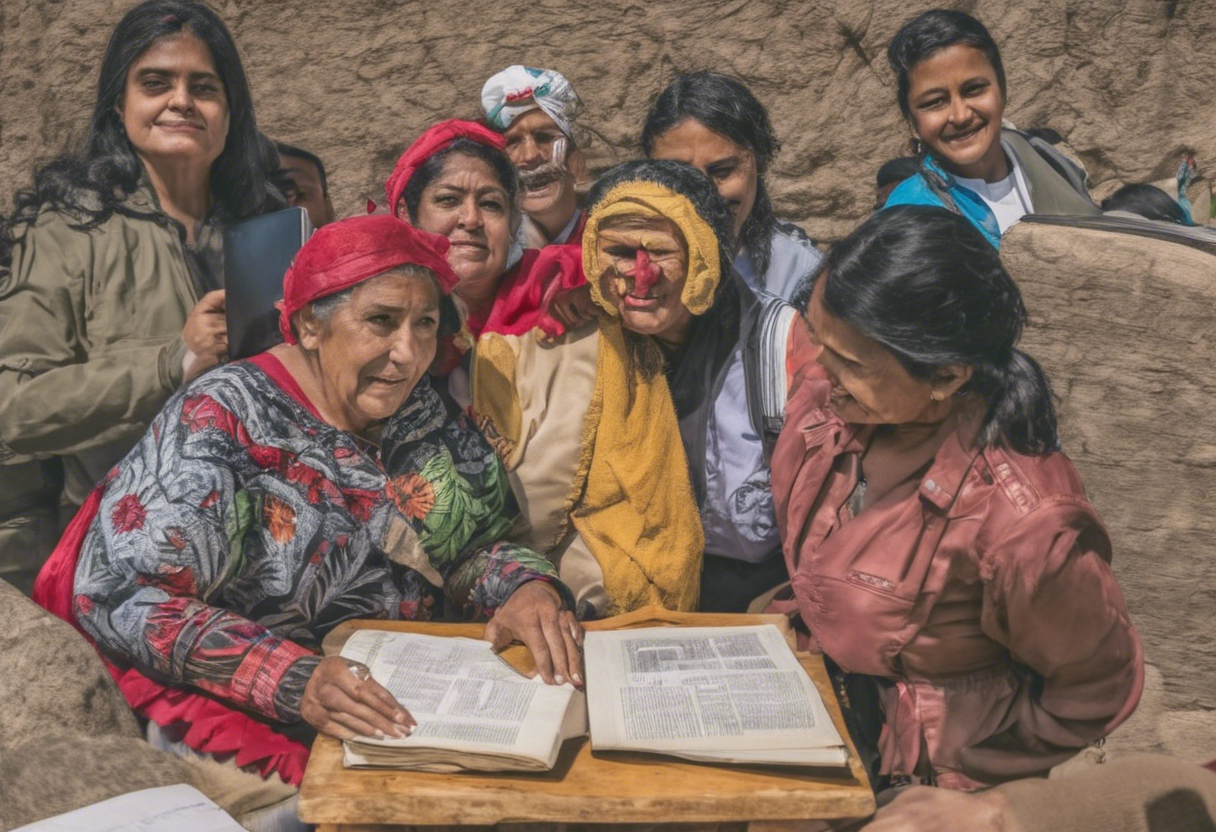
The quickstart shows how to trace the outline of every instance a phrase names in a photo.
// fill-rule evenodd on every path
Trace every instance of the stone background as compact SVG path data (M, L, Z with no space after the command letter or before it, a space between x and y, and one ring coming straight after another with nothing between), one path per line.
M769 177L778 213L801 223L817 238L840 237L872 208L872 175L883 160L906 152L907 131L899 117L884 50L900 24L932 3L924 0L683 0L557 0L438 2L376 0L306 3L295 0L214 0L241 48L253 87L259 123L268 135L317 151L329 168L335 206L341 215L361 210L367 196L383 198L382 183L399 152L426 126L444 117L477 115L483 79L509 63L552 66L566 72L584 99L583 134L594 169L631 157L649 101L680 71L712 67L741 76L767 105L784 146ZM1008 117L1020 126L1051 126L1066 137L1087 163L1099 195L1123 182L1159 180L1174 173L1183 148L1196 152L1200 165L1216 168L1216 98L1213 94L1216 0L943 0L981 17L1001 44L1009 81ZM9 204L12 186L28 184L32 163L55 154L83 128L107 34L131 0L0 0L0 211Z

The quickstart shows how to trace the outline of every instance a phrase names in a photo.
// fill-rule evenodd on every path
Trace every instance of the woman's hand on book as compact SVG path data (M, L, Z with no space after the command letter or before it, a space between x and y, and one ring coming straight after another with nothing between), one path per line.
M347 739L357 736L382 738L407 736L418 723L384 687L372 679L366 665L338 656L331 656L322 660L314 670L305 688L300 710L302 718L319 732L340 739Z
M492 644L495 650L502 650L514 641L522 642L529 649L539 674L547 684L562 684L568 680L578 686L582 686L581 649L584 634L582 627L572 611L561 609L562 602L557 590L545 581L533 580L521 585L496 612L485 628L484 638Z

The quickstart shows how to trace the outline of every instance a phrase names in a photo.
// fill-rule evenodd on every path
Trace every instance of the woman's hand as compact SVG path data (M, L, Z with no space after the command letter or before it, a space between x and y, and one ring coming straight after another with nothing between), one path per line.
M565 327L567 332L573 330L595 318L597 314L597 307L592 299L589 285L585 284L563 291L557 294L550 303L548 309L548 314Z
M1008 803L1000 792L968 793L933 787L912 787L898 795L891 803L879 810L873 820L863 827L863 832L967 832L1017 832L1022 828L1013 816Z
M314 670L305 688L300 710L301 717L321 733L341 740L357 736L382 738L407 736L418 723L386 689L372 679L366 665L338 656L331 656L322 660Z
M567 679L581 687L581 647L584 636L582 627L572 612L561 609L561 597L555 588L545 581L532 580L519 587L497 611L485 628L484 638L492 643L495 650L505 649L512 641L520 641L528 647L540 676L548 684L563 684Z
M225 311L225 290L215 290L204 295L189 314L182 333L188 352L183 364L184 370L184 383L188 383L204 371L220 363L227 356L228 346Z

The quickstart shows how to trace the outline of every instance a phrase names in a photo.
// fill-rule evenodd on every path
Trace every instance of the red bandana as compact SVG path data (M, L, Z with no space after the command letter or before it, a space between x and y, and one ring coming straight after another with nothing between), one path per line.
M353 217L329 224L318 230L298 253L284 277L284 291L279 326L286 343L296 343L290 324L291 315L312 301L334 294L396 267L408 264L420 266L432 272L444 294L449 293L459 280L445 258L450 244L446 238L417 229L391 216L373 215Z
M390 212L397 216L397 206L413 174L431 157L450 146L456 139L465 138L501 151L505 151L506 143L502 135L476 122L452 119L434 125L426 131L402 154L385 185L385 189Z

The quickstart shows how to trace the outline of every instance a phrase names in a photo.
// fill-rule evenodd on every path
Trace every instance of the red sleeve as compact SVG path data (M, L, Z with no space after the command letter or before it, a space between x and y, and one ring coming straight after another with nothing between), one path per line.
M555 336L564 334L564 328L548 314L549 303L560 292L583 285L586 281L582 269L581 244L566 244L526 250L519 264L504 276L490 314L481 331L512 335L519 335L538 327L548 335Z

